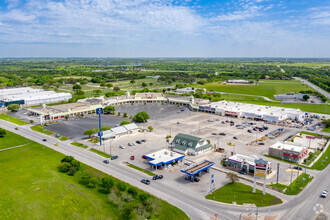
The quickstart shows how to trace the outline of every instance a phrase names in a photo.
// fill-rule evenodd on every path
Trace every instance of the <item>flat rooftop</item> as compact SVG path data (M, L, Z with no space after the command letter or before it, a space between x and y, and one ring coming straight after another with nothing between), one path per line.
M287 150L297 152L301 152L305 150L306 148L306 147L302 145L303 144L288 142L286 140L283 144L283 142L278 142L274 144L271 146L270 147L270 148L279 149Z
M195 175L204 170L205 170L214 165L214 162L206 160L204 160L197 163L192 164L188 166L181 170L181 172L185 173L189 175Z
M156 166L161 165L165 165L173 162L183 158L185 157L184 155L174 152L164 149L161 150L144 156L151 161L149 161L149 164Z

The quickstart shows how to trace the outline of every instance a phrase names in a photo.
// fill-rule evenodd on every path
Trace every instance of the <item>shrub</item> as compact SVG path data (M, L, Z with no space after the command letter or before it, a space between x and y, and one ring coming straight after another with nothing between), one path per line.
M74 157L70 156L65 156L61 161L62 163L65 162L71 163L72 160L74 160Z
M6 130L1 128L0 129L0 137L4 137L6 134Z
M238 181L239 179L239 178L236 173L230 172L226 174L226 178L230 180L231 183L234 183Z
M153 131L153 127L151 126L148 127L148 128L151 133Z
M71 166L69 170L69 175L74 176L74 175L77 171L77 169L73 166Z
M71 166L71 164L67 162L62 162L64 163L60 163L62 164L58 166L58 170L61 172L66 173L70 170Z
M125 183L119 182L118 181L117 186L120 192L121 191L125 191L127 187L127 185Z
M81 183L83 185L87 185L89 184L92 177L93 176L89 173L84 173L86 172L82 173L81 179L80 179L79 183Z
M101 179L101 186L105 189L110 190L114 185L114 183L112 179L113 178L105 177Z
M131 122L124 120L120 123L120 126L127 125L127 124L131 124Z
M138 193L137 194L137 190L135 188L129 187L127 192L130 194L134 197L136 197Z

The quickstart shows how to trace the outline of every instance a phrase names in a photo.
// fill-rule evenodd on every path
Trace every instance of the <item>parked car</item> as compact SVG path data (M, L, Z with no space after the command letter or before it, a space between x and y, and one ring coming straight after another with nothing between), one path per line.
M177 122L177 124L180 124L180 122Z
M217 133L210 133L213 135L217 135Z
M139 141L136 141L137 144L141 144L142 142L138 140Z
M257 144L259 145L265 145L265 144L261 142L259 143Z
M111 160L114 160L118 158L118 156L116 155L114 156L113 157L112 155Z
M219 121L219 119L217 119L214 121Z
M132 160L136 159L135 158L135 156L133 155L129 158Z
M253 133L252 132L250 129L246 131L249 133Z
M328 194L328 190L324 190L321 194L321 196L322 198L326 198Z
M233 139L237 140L238 139L235 135L233 138Z
M103 160L103 163L108 164L109 164L109 160Z
M141 142L146 142L146 140L144 139L142 139Z
M294 166L293 169L296 169L301 171L302 169L302 167Z
M119 148L124 149L125 149L125 146L121 145L120 144Z
M185 160L184 165L188 166L191 165L191 162L187 161L186 162Z
M19 128L17 127L15 127L15 130L19 130Z
M135 146L135 143L131 142L132 143L128 143L128 146Z
M235 124L234 123L230 123L230 126L234 126Z
M201 181L200 180L200 178L196 177L194 177L194 181L197 182Z
M46 139L42 139L42 141L46 142L48 140Z
M225 124L225 122L223 121L220 123Z
M219 135L225 136L227 134L223 133L219 133Z
M142 179L141 182L147 185L151 184L149 183L151 182L147 179Z
M186 111L184 109L180 109L180 111Z
M59 144L57 143L53 144L56 146L59 146Z
M143 160L144 159L147 159L145 155L142 155Z
M238 172L238 173L246 175L247 173L245 171L241 170L239 171Z
M156 175L155 177L154 175L152 179L154 180L161 179L164 177L161 175Z

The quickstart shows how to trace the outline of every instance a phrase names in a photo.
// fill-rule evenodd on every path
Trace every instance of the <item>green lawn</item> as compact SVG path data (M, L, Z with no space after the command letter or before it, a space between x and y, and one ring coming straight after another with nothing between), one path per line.
M259 207L265 206L269 206L282 203L282 201L278 198L267 193L264 196L261 191L257 189L256 193L252 193L253 187L240 183L237 182L233 184L229 183L220 188L216 190L212 193L206 196L207 199L213 200L225 203L229 203L232 204L232 202L236 202L236 204L242 205L243 203L254 204Z
M89 150L100 155L107 158L111 158L113 156L110 156L110 155L96 149L92 148Z
M67 137L63 136L59 138L59 140L64 141L69 140L69 138Z
M303 189L313 178L314 177L307 175L309 174L303 173L302 173L298 178L291 183L291 190L289 185L284 193L284 194L291 195L296 195L300 193ZM305 181L302 181L303 178L305 178Z
M135 219L188 219L187 215L177 208L155 197L148 194L149 198L147 200L150 210L140 202L139 195L146 193L119 180L107 175L84 164L81 164L81 169L73 176L58 172L57 167L64 155L37 143L30 141L31 143L24 147L9 150L0 152L0 164L1 168L0 173L0 207L1 219L5 220L18 219L114 219L118 220L123 219L127 214L127 208L133 207L133 210L138 210L147 215L137 215L135 211L131 212L131 216L135 216ZM111 188L111 194L106 194L100 193L98 186L95 188L91 188L81 185L79 182L82 172L88 172L96 178L108 177L113 179L115 186ZM138 195L134 197L127 193L128 188L135 189ZM118 190L117 184L124 184L127 188L122 192ZM14 134L17 141L28 142L25 138Z
M85 148L85 149L89 147L88 146L77 142L72 142L71 144L78 147Z
M149 171L136 166L132 164L128 164L127 166L128 166L135 169L147 174L151 176L155 176L157 175Z
M31 129L38 132L48 135L51 135L55 133L46 129L45 128L43 125L33 125L35 126L31 126Z
M256 95L260 95L265 96L271 99L275 99L272 97L277 94L285 94L291 92L297 93L303 90L313 90L313 89L297 80L288 80L290 81L282 80L261 80L258 85L228 85L220 84L217 82L207 84L203 85L196 85L195 88L206 88L207 90L211 90L215 91L232 93L243 94Z
M326 151L315 163L311 168L314 169L318 170L322 170L326 168L329 165L330 161L330 146L329 146ZM327 160L326 158L327 156Z
M287 188L287 186L283 184L277 183L279 184L272 184L268 185L278 189L283 190Z
M26 144L31 142L27 139L17 139L17 135L11 132L6 130L6 136L2 138L0 138L0 149L4 149L6 148L18 146Z
M0 114L0 119L8 121L18 125L24 125L29 124L29 123L16 118L9 115L4 114Z
M330 133L330 127L326 128L325 128L321 131L326 132Z

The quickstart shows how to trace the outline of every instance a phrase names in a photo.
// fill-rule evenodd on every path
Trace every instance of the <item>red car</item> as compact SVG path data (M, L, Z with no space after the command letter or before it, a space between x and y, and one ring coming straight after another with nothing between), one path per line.
M130 159L133 160L135 159L135 156L131 156Z
M145 155L142 156L143 159L147 159Z

